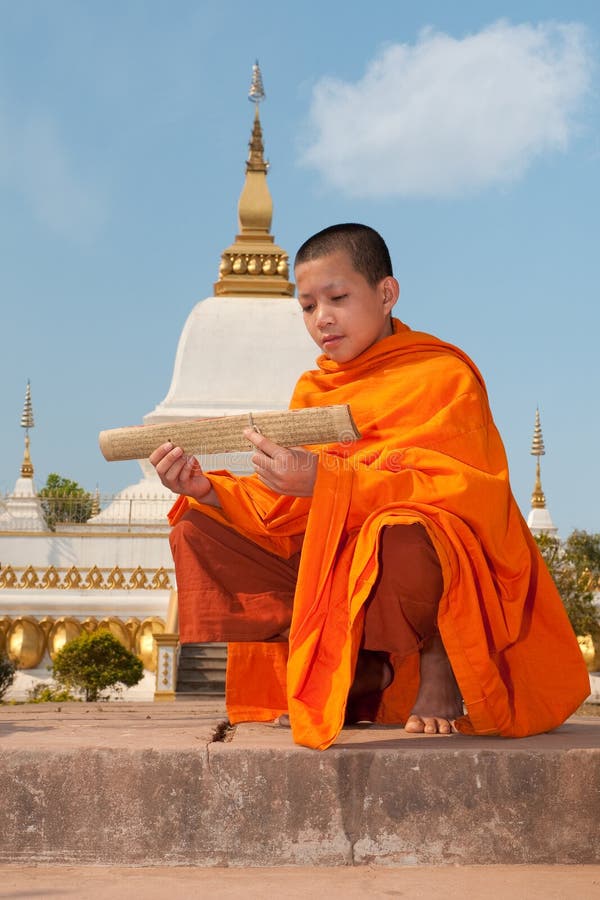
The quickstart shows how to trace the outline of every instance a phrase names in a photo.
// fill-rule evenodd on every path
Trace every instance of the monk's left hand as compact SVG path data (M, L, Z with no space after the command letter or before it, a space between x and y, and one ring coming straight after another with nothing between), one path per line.
M243 434L257 448L251 459L256 473L263 483L276 492L281 494L301 497L312 496L317 474L318 458L316 454L301 448L284 448L248 427Z

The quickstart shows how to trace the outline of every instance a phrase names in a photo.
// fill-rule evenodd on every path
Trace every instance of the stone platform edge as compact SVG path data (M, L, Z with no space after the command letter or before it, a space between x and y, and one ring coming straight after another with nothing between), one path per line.
M554 732L524 739L412 736L397 728L359 727L344 729L339 741L323 754L293 745L289 730L270 725L247 724L228 729L224 711L213 704L124 704L120 709L74 704L50 710L0 707L0 861L5 863L160 866L274 866L588 864L600 863L600 719L574 717Z

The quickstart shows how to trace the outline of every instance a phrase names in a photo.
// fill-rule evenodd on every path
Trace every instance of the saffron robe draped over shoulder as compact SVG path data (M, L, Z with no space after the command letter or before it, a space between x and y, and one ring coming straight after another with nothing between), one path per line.
M295 742L323 750L335 740L344 723L345 705L360 644L365 603L378 574L378 539L385 525L420 523L427 529L443 567L444 589L438 612L438 626L468 712L455 723L460 732L520 737L549 730L562 723L589 694L589 680L579 647L556 588L511 493L505 451L491 415L483 379L472 361L459 349L394 320L394 333L344 365L320 356L317 369L303 374L295 388L291 408L348 403L361 434L361 440L315 448L320 460L313 498L281 497L262 484L256 476L235 477L226 472L208 473L222 507L218 509L181 496L169 514L173 525L189 507L197 507L284 558L302 548L289 644L230 644L226 701L231 723L250 720L268 721L288 709ZM395 681L383 693L374 717L377 722L405 722L418 690L418 654L394 663Z

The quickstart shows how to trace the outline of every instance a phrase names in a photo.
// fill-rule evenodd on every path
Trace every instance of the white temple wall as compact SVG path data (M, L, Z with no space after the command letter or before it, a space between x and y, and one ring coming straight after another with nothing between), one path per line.
M145 619L156 615L166 621L170 595L170 589L156 590L128 590L124 589L100 590L87 589L75 590L3 589L0 593L0 614L14 618L18 616L30 616L36 618L50 616L54 619L69 616L82 621L88 617L105 618L113 616L123 620L134 618Z
M140 565L143 569L174 568L166 529L162 534L109 533L104 535L77 534L31 533L0 535L0 566L45 568L52 566L60 568L75 566L80 570L94 566L111 569L115 566L125 569L134 569Z

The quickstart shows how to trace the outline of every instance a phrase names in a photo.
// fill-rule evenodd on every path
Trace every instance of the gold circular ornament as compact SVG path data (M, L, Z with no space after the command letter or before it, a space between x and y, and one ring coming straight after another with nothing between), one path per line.
M51 659L54 660L56 656L66 644L80 636L82 632L82 624L77 620L69 616L57 619L52 626L48 634L48 648Z
M121 620L115 617L108 617L101 620L98 624L97 631L109 631L126 649L131 651L132 647L131 642L131 636L129 630Z
M586 667L590 672L595 671L596 667L595 659L596 657L596 650L592 636L589 634L576 636L583 656Z
M6 654L6 638L8 629L11 623L11 619L7 616L0 616L0 654Z
M233 267L232 262L230 257L224 256L221 261L219 269L220 275L223 276L229 275L233 271Z
M163 634L165 631L165 623L159 617L150 617L142 622L138 630L136 640L136 654L141 660L146 670L155 672L157 667L157 651L154 639L154 634Z
M14 619L8 629L6 637L6 645L9 658L13 661L18 669L33 669L38 667L44 655L46 644L44 632L36 620L28 615Z

